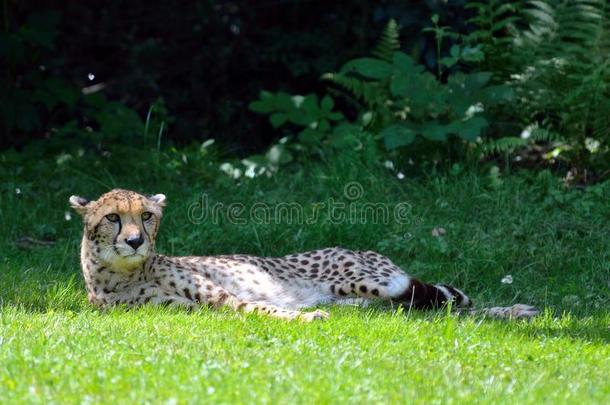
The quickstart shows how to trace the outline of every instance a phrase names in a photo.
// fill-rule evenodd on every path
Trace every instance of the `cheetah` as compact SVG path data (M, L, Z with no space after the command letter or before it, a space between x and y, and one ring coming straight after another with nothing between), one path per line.
M201 306L228 307L237 311L264 313L276 318L309 321L328 318L328 313L321 310L305 311L301 309L328 303L347 304L358 298L362 304L374 299L390 301L417 309L439 308L451 302L454 308L462 309L470 307L473 301L460 290L447 284L427 284L407 274L386 257L373 251L355 251L339 247L327 248L279 257L260 257L245 255L168 257L155 252L155 242L166 201L164 194L145 196L133 191L114 189L92 201L76 196L69 197L70 205L83 217L84 229L81 245L80 261L90 303L102 307L121 305L131 307L149 303L197 308ZM538 313L534 307L517 305L512 307L487 308L475 312L500 317L530 317Z

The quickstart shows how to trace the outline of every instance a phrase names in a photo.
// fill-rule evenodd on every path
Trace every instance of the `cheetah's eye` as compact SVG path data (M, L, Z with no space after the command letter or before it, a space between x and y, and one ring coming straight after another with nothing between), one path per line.
M120 217L116 214L109 214L105 216L108 221L115 223L120 221Z
M143 212L141 216L143 218L141 219L145 221L149 220L152 216L152 213L150 212Z

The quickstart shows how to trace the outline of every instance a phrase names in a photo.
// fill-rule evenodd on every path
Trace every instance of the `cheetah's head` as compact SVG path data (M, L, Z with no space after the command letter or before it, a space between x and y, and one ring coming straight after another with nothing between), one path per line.
M130 270L143 263L154 250L155 240L159 226L166 197L162 193L147 197L132 191L115 189L104 194L94 201L90 201L84 198L72 195L69 200L72 207L83 217L85 228L85 235L91 246L91 254L105 264L119 270Z

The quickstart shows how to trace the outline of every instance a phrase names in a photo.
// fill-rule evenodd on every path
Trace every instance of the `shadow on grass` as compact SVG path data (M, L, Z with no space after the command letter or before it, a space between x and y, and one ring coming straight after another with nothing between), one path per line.
M557 314L552 308L543 308L539 316L531 319L496 319L479 315L458 315L454 313L447 313L447 309L435 310L411 310L407 308L401 309L384 302L376 302L365 308L358 309L368 316L383 316L400 310L406 317L433 322L449 316L459 323L463 323L475 321L490 325L497 325L503 328L507 333L519 335L534 339L563 338L591 342L610 344L610 313L601 310L588 314L575 314L569 313ZM333 308L332 305L325 308Z
M495 323L505 328L506 333L523 335L531 339L565 338L593 342L610 343L610 313L601 310L591 313L566 313L559 315L547 307L540 316L533 320L501 320L465 315L448 315L445 310L433 311L422 311L400 308L381 301L373 303L365 308L355 308L355 313L361 313L363 318L386 316L390 313L400 312L406 317L434 321L449 316L453 317L457 322L470 322L474 319L480 320L486 324ZM62 311L81 312L89 312L95 309L88 302L84 284L80 272L69 270L58 271L49 269L41 271L20 270L13 268L5 271L0 277L0 312L10 307L26 313L39 314ZM344 310L349 310L349 306L328 305L323 308L333 311L333 317L340 317Z
M501 320L475 316L448 314L446 310L429 311L411 310L382 302L375 302L365 308L355 306L326 305L321 308L334 312L330 320L342 316L342 311L350 311L360 313L362 318L383 317L389 314L401 314L406 318L435 322L449 316L459 323L476 321L486 325L493 324L500 326L509 334L517 334L532 339L564 338L589 342L610 343L610 314L603 311L590 314L556 314L548 307L537 318L530 320ZM80 275L70 274L57 274L52 282L45 284L36 278L14 278L12 284L0 292L0 313L10 307L24 313L35 314L45 314L65 311L75 313L95 311L97 309L88 303L84 285ZM192 311L176 309L180 312L192 312Z

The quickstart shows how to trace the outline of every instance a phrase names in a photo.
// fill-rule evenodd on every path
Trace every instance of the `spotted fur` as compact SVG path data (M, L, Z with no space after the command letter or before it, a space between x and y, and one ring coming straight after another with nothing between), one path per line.
M278 257L260 257L245 255L189 257L170 257L157 254L154 249L166 196L160 194L146 197L133 191L114 189L93 202L77 196L70 197L71 206L83 216L84 230L81 245L81 264L90 302L99 306L157 304L177 305L193 308L205 305L215 307L224 306L247 312L257 311L284 319L300 319L306 321L328 318L328 313L318 310L303 313L302 308L325 303L349 304L349 298L358 297L363 304L372 299L382 299L417 308L438 308L450 302L458 308L471 306L471 301L460 289L444 284L427 284L408 275L386 257L372 251L357 251L336 247ZM490 315L502 316L506 312L496 311Z

